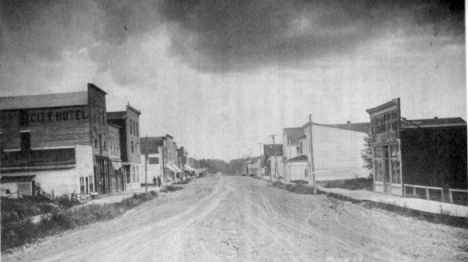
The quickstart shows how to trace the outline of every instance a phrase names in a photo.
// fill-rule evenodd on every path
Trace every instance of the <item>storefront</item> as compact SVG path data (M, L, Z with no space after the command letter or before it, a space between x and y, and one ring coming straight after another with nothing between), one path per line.
M371 119L371 142L373 155L374 185L374 191L401 196L405 195L405 189L410 188L413 193L416 187L424 191L427 199L432 199L428 190L437 191L435 198L442 199L450 193L449 189L462 190L467 189L467 124L462 118L438 118L409 120L400 116L400 99L395 99L378 107L367 110Z
M399 133L401 126L400 99L395 99L385 104L368 110L371 121L371 140L373 156L374 191L379 192L402 196L403 190L401 160L401 148L400 144Z

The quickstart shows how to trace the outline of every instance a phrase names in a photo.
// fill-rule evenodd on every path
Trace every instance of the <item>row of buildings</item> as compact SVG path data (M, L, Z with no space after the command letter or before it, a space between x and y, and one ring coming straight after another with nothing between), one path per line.
M188 152L182 147L178 147L172 136L167 136L142 138L140 132L140 111L127 104L124 111L107 112L106 101L106 92L93 84L88 84L86 91L54 94L8 97L0 97L0 157L1 196L18 195L34 195L38 189L55 196L75 194L84 197L99 194L109 194L121 191L139 189L144 182L152 183L158 176L162 181L182 179L197 172L190 165L196 165L197 161L188 157ZM145 166L148 172L146 177Z
M323 186L328 183L339 183L352 178L367 177L372 173L374 191L401 196L405 195L405 187L422 188L466 190L468 181L467 176L467 123L461 118L440 118L409 120L401 116L400 105L400 99L395 99L386 103L367 110L371 121L364 123L352 123L329 125L308 122L301 127L287 128L283 130L282 144L272 144L264 145L264 152L265 174L283 178L288 181L302 180L311 183L311 170L314 170L316 183ZM261 162L256 163L249 163L249 167L261 172ZM371 167L370 171L364 164L366 157Z

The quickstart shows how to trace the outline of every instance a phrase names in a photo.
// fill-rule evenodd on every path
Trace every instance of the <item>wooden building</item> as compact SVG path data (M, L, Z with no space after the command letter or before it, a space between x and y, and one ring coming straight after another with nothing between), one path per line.
M92 84L88 84L87 91L52 94L9 97L0 97L0 131L2 188L8 187L12 188L21 181L27 180L31 181L31 194L34 193L35 185L39 184L42 190L57 195L77 193L81 194L100 193L108 193L106 186L109 180L109 155L106 142L108 135L106 120L106 92ZM6 194L7 188L1 194Z
M140 173L140 181L145 182L145 159L147 159L147 183L152 184L154 178L158 178L162 180L160 181L165 184L166 180L167 181L165 168L167 160L166 137L141 137L140 140L142 144L141 151L141 155L140 170L143 170Z
M396 195L403 196L405 187L409 186L440 188L443 196L445 189L467 189L467 124L462 118L441 118L410 120L401 117L400 104L400 99L398 98L374 108L368 109L371 121L371 137L373 153L374 183L374 191Z
M329 124L307 123L301 127L302 131L297 128L285 128L283 134L283 142L286 146L285 159L285 167L286 179L290 181L302 180L312 183L310 173L312 167L310 146L312 132L313 153L313 157L315 176L315 180L317 184L324 186L330 183L342 183L346 180L363 177L368 177L370 172L362 167L361 150L364 149L364 140L370 127L370 123L352 123L349 121L344 124Z
M116 125L120 127L120 141L119 146L121 150L122 169L125 179L125 190L134 190L141 187L140 183L140 158L141 150L139 119L141 112L137 110L128 104L125 111L107 112L107 119L108 123Z

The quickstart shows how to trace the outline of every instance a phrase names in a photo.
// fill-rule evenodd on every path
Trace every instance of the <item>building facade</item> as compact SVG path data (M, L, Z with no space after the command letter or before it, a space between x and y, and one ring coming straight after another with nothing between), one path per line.
M108 123L120 126L120 141L119 145L121 149L122 170L125 180L125 190L134 190L141 187L140 182L140 153L141 145L139 132L140 128L139 123L139 117L142 113L128 104L125 111L109 112L107 114L107 119Z
M11 186L17 182L28 178L31 183L30 188L32 193L39 184L41 190L56 195L73 194L107 193L99 185L109 177L109 154L106 142L108 135L106 120L106 93L95 85L89 83L86 91L54 94L8 97L0 97L0 122L1 164L2 187Z
M409 120L401 117L400 102L399 98L367 110L371 120L371 132L372 156L374 175L374 191L396 195L403 196L405 185L413 185L431 187L459 189L467 189L467 131L466 122L460 118L442 118Z
M140 180L143 184L146 178L148 184L154 183L154 179L160 178L162 182L166 181L164 166L165 166L164 154L166 143L166 137L141 137L140 140L142 143L141 151L142 149L140 170L142 170L140 173ZM145 175L145 157L147 160L146 168L147 175Z
M303 126L305 136L302 151L305 156L303 160L307 159L308 164L307 169L310 175L312 168L312 159L314 166L316 183L320 185L324 185L331 181L341 181L355 178L368 177L371 172L363 167L363 161L361 155L364 148L364 139L368 134L367 130L370 125L369 123L361 123L353 124L349 123L341 125L325 125L314 123L308 123ZM313 146L311 151L311 132ZM307 176L311 180L311 175ZM311 158L313 150L313 159Z
M264 147L264 155L265 171L265 175L270 176L270 175L274 178L278 178L283 177L284 173L283 156L283 145L281 144L265 144Z

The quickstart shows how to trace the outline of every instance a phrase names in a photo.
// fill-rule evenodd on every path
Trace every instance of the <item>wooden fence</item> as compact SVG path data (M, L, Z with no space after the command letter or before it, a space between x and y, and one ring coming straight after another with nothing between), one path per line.
M417 197L416 190L417 188L424 189L425 193L425 198L428 200L438 200L436 199L431 199L430 195L430 191L440 191L441 196L439 201L444 202L454 203L453 192L466 193L468 197L468 190L458 189L448 189L448 198L449 196L448 202L444 194L444 190L442 187L438 187L422 186L418 185L404 184L403 191L403 197L406 197L410 195L416 195ZM407 189L408 188L412 188L411 193L412 194L407 194L410 193ZM468 203L465 203L465 205L468 205Z

